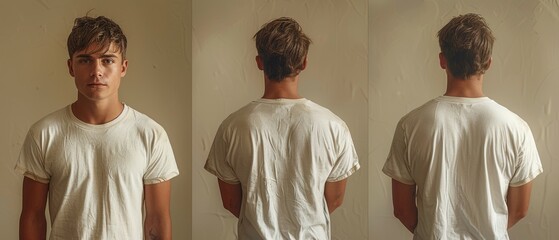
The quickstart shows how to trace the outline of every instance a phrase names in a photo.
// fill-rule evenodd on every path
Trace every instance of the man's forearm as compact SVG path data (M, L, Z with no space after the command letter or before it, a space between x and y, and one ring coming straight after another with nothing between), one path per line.
M528 211L529 206L532 183L530 182L521 186L515 187L509 187L507 195L508 222L508 228L510 228L516 224L520 220L526 216Z
M398 215L397 216L397 217L404 226L412 233L414 233L414 231L417 225L418 219L417 209L414 205L413 209L408 209L408 211L403 212Z
M33 216L29 216L23 213L20 218L19 235L19 240L46 240L46 220L44 215Z
M145 224L145 240L168 240L172 239L171 225L171 221L170 217L158 217L154 218L146 216Z
M416 226L418 222L418 209L416 205L416 185L411 185L405 184L393 179L392 182L392 189L394 210L394 214L410 232L414 233Z
M507 229L509 229L517 223L523 218L524 218L524 215L510 214L509 212L508 219L508 224Z
M230 212L236 217L239 218L240 214L241 206L241 202L237 200L231 200L230 204L224 205L224 209L225 208Z

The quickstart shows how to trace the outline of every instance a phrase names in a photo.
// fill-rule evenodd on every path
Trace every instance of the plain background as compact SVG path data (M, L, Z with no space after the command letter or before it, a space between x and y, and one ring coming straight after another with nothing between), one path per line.
M120 24L129 40L128 56L130 69L121 86L121 97L127 104L152 117L166 129L172 142L181 174L172 181L172 211L174 239L235 239L236 222L233 216L221 207L216 177L201 169L219 123L231 112L261 96L263 89L263 78L254 61L256 53L252 36L266 22L281 15L295 17L313 41L309 55L309 66L301 75L301 94L331 110L346 121L352 132L362 168L349 179L345 204L332 215L332 234L334 239L411 239L410 235L392 214L390 180L381 172L391 141L395 125L401 116L428 100L445 93L445 75L438 65L438 49L436 32L455 15L471 12L483 14L496 37L492 65L485 78L485 94L520 115L532 128L545 171L534 182L531 205L528 216L509 231L511 239L554 239L559 233L559 189L551 185L559 181L558 166L553 164L559 154L559 44L559 4L557 0L526 1L470 1L338 0L276 1L254 0L211 0L115 1L26 0L0 2L0 68L2 72L0 79L0 151L4 156L0 162L0 229L4 239L17 239L17 228L21 202L21 176L12 171L29 125L45 115L63 107L75 100L76 93L72 78L68 75L66 41L74 19L87 13L110 17Z

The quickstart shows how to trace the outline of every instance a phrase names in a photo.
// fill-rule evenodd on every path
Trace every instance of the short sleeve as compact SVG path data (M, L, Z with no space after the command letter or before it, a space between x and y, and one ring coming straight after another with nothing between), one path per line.
M171 179L179 174L171 144L167 135L165 131L162 128L158 129L154 138L150 156L149 155L148 164L145 174L144 172L144 184L154 184L163 182Z
M234 184L238 184L240 181L237 176L230 164L227 160L227 156L229 147L228 141L228 137L224 128L223 123L219 128L214 138L214 140L204 167L208 172L214 175L221 180L227 183Z
M531 181L537 177L543 170L541 162L534 139L531 131L526 124L526 127L524 139L521 143L518 153L517 164L514 174L509 184L512 187L516 187L521 186Z
M350 132L346 124L344 123L339 135L337 138L338 153L338 157L336 161L330 174L327 179L328 182L335 182L340 181L348 177L358 170L360 167L358 160L358 156L356 152Z
M407 155L407 144L405 130L403 126L402 120L400 120L397 125L394 135L390 151L386 161L382 170L385 174L399 182L410 185L414 185L415 181L411 175L411 172Z
M39 182L44 183L49 183L50 179L50 175L47 171L45 167L45 160L39 144L37 142L34 137L33 131L29 130L25 139L22 147L20 153L19 158L15 166L15 171L27 177Z

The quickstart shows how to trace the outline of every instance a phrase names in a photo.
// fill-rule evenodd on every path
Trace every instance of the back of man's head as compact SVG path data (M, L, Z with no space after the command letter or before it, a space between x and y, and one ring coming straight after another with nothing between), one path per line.
M467 79L471 76L485 73L490 64L493 44L495 39L490 28L487 25L483 17L476 14L471 13L455 17L438 32L439 44L442 53L446 59L448 68L453 77L461 79Z
M283 78L296 76L304 68L304 64L311 41L302 31L302 29L296 21L290 18L284 17L273 20L265 24L254 36L258 53L263 62L264 72L268 79L275 81L281 81Z
M92 52L105 51L110 47L111 43L114 43L114 47L122 54L123 61L126 57L127 39L120 27L120 26L110 19L103 16L95 17L97 18L86 16L84 17L76 18L71 32L68 38L67 43L69 57L72 58L73 54L83 50L93 44L97 45L98 49L93 49L95 50Z

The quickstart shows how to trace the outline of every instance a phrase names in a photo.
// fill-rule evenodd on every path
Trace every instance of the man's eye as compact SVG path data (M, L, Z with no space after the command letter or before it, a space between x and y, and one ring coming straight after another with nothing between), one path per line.
M79 60L78 58L78 63L89 63L92 61L90 59L84 58L80 58Z
M111 64L115 62L113 59L104 59L101 61L105 64Z

